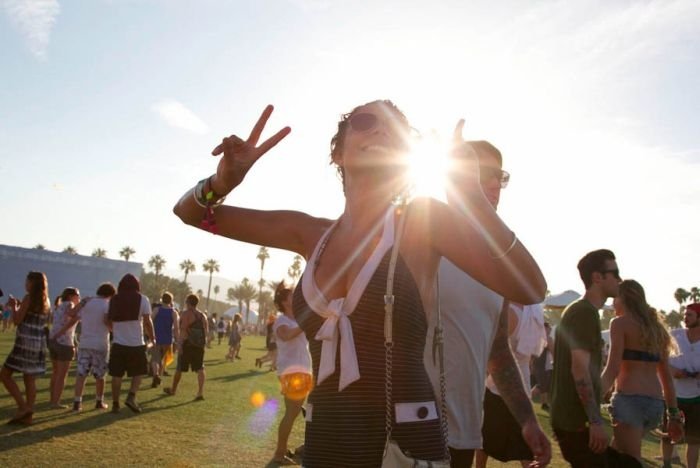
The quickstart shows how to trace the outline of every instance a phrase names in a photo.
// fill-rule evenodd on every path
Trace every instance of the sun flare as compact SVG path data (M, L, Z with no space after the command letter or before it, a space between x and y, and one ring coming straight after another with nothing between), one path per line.
M449 169L449 143L440 138L437 134L431 134L422 138L414 143L408 156L409 164L409 172L415 196L428 196L442 201L446 200L446 191L447 177Z

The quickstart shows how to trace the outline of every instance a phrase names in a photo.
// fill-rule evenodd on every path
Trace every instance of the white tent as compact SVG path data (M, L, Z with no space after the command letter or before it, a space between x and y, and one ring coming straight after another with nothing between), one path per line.
M563 309L568 305L581 297L581 295L575 291L571 290L567 290L559 294L551 295L545 298L545 300L543 304L545 308L558 309Z
M250 307L249 317L248 315L249 323L257 324L258 316L258 312ZM230 308L223 313L224 317L225 316L233 317L237 313L239 313L239 309L237 305ZM244 304L243 309L240 313L245 322L246 316L246 310Z

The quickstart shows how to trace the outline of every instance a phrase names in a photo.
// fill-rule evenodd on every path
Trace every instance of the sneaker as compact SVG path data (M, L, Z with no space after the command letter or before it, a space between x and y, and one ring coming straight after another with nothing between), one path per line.
M157 388L161 383L161 381L160 377L156 376L154 376L153 379L151 386L151 388Z
M125 405L131 409L134 413L141 413L142 409L134 399L128 399L125 401Z
M118 401L114 401L113 404L113 406L111 412L115 414L119 413L120 411L120 404Z
M101 400L97 400L95 404L95 409L101 410L105 410L109 408L108 405Z
M72 411L75 412L80 412L82 409L82 405L81 401L74 401L73 404Z

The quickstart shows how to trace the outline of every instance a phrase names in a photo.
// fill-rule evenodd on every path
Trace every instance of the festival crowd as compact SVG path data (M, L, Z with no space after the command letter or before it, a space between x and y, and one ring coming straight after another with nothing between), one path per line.
M285 403L272 462L313 467L487 466L489 458L536 467L550 464L553 444L541 428L532 405L533 394L549 414L555 439L565 460L574 468L642 466L642 440L652 429L660 433L662 466L671 467L676 443L686 443L686 467L697 468L700 439L700 345L700 303L685 308L684 328L668 331L661 315L647 303L643 286L633 279L623 279L614 253L606 248L585 253L576 265L586 293L566 307L555 327L546 322L542 305L547 285L540 268L519 239L497 214L501 193L510 180L501 152L488 141L463 141L461 120L454 131L447 203L411 195L405 154L415 134L406 117L391 101L373 101L342 115L330 145L331 159L342 181L346 206L335 221L295 211L263 211L222 204L227 194L241 184L256 161L292 131L286 126L264 142L258 142L273 109L268 105L246 139L231 134L212 151L220 158L216 173L200 181L175 204L174 212L184 223L232 239L296 252L307 260L306 269L295 287L280 283L273 298L278 311L267 323L266 354L256 358L255 365L277 371ZM136 396L143 376L152 375L152 388L162 384L168 363L177 358L177 369L164 393L175 396L184 371L197 373L197 401L203 400L206 375L202 358L211 342L228 343L227 360L238 360L244 333L240 314L230 320L201 312L197 295L188 295L180 312L167 291L153 308L134 275L124 275L116 289L110 284L99 285L95 296L82 299L76 288L66 288L51 308L46 275L30 271L26 281L26 297L7 300L2 317L17 326L15 345L0 371L0 379L18 407L9 424L32 424L36 394L35 378L46 371L45 346L51 359L50 405L59 409L70 362L77 364L73 411L82 411L84 382L90 374L96 381L96 409L105 410L105 375L111 375L111 411L120 412L122 378L132 378L124 405L135 412L142 412ZM602 334L599 311L611 297L615 311L608 348ZM291 428L301 413L305 420L305 444L293 451L287 447ZM609 437L601 407L609 411L613 437ZM23 374L24 393L13 379L14 372Z

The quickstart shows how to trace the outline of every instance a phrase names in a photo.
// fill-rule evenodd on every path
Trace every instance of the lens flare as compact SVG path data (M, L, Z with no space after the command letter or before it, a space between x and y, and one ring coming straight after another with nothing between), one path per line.
M266 400L265 395L261 392L260 391L256 391L251 395L250 400L251 404L256 408L260 408L264 405Z

